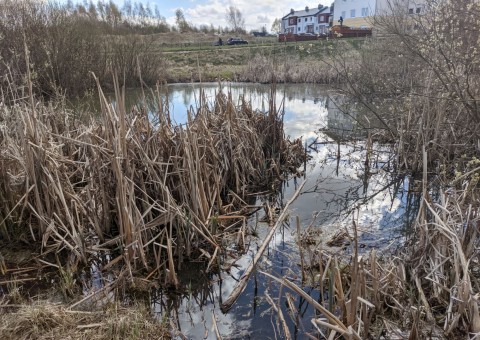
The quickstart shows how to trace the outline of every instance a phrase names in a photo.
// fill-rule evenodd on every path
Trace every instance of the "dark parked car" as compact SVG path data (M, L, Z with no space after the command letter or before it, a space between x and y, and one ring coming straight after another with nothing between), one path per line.
M235 45L248 44L248 42L247 41L240 38L229 38L227 41L227 45Z

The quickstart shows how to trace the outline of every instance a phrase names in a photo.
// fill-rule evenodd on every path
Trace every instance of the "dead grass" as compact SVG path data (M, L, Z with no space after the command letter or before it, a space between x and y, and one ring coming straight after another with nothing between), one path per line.
M4 305L0 306L2 314L0 321L0 338L5 339L88 339L168 339L170 336L165 325L153 318L147 307L143 306L121 307L117 305L112 305L100 311L74 311L61 304L55 304L45 301L40 301L30 305L26 305L10 307Z
M77 121L61 107L45 106L30 97L28 101L19 100L17 106L1 106L2 125L0 131L0 196L4 204L0 210L3 239L16 241L21 234L26 243L41 245L42 265L47 265L74 273L99 252L111 251L112 259L107 268L127 266L119 271L131 277L136 270L143 269L148 277L161 276L165 285L177 285L176 272L186 259L204 259L213 267L222 251L222 238L235 234L241 249L245 225L240 211L246 212L248 194L270 188L273 182L280 180L288 170L301 164L305 156L301 142L284 140L282 114L270 100L268 112L254 111L246 100L235 104L229 94L219 93L211 106L203 96L197 109L189 108L187 125L174 126L163 99L157 97L157 110L151 118L144 107L125 108L124 94L116 82L116 105L107 102L98 83L103 115L84 122Z
M168 82L208 81L215 81L219 79L227 79L233 81L271 83L274 78L277 82L294 83L319 83L324 84L339 83L340 79L338 72L327 63L320 62L331 55L331 42L327 43L323 41L314 41L310 44L294 43L285 45L274 42L270 44L260 46L253 44L238 46L211 46L198 50L188 50L188 43L183 51L181 48L169 51L160 48L158 53L162 53L168 64L165 76ZM353 66L356 56L351 55L356 50L349 48L353 51L342 55L349 59L349 66ZM202 66L199 71L198 65Z

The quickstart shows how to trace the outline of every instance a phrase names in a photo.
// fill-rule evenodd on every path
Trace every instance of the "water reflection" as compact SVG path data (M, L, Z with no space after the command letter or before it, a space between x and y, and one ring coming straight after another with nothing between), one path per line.
M301 286L295 217L299 215L301 227L312 225L320 231L321 238L326 240L340 229L349 230L353 218L357 221L360 233L359 243L364 251L375 247L387 251L402 243L403 229L410 224L417 212L418 198L412 190L408 177L400 178L393 176L393 155L390 147L366 140L365 122L370 121L348 99L324 87L311 85L278 85L275 97L278 109L284 110L285 134L292 138L303 137L312 157L307 165L305 190L292 206L291 217L273 238L266 254L258 265L259 270L273 273L277 276L285 276ZM222 314L219 307L222 301L227 298L257 251L264 236L268 231L268 224L261 223L262 211L249 221L257 236L250 239L246 254L237 258L226 258L231 268L215 273L205 274L206 265L198 263L188 264L179 271L183 289L175 294L164 291L156 292L152 303L154 311L162 318L169 317L179 333L190 339L216 339L216 330L227 339L282 338L275 326L276 315L264 297L267 292L273 298L283 296L281 288L257 272L252 275L247 287L231 310L226 314ZM126 104L147 107L154 121L155 111L152 101L161 102L169 111L173 121L183 125L187 120L187 108L194 110L203 99L212 104L218 91L229 92L236 103L245 98L256 109L267 110L271 86L248 84L177 84L162 88L155 100L144 98L141 92L130 92ZM315 334L309 319L316 314L308 303L299 297L291 295L291 300L279 303L291 333L295 338L302 339L309 333ZM295 180L284 184L281 198L288 199L296 189ZM321 297L318 291L309 287L304 287L316 300L328 299L328 294ZM340 247L334 251L346 251Z
M187 109L194 110L204 100L209 104L213 104L216 95L220 90L224 93L231 93L233 100L238 103L244 98L251 103L252 107L264 111L268 110L271 89L270 85L231 83L219 84L215 83L199 84L172 84L161 87L156 91L130 90L126 92L126 107L130 108L134 106L138 108L145 108L149 113L152 121L156 121L156 114L159 103L168 110L173 122L180 124L186 123L188 118ZM277 85L277 90L275 94L275 101L279 110L285 110L285 129L286 135L294 138L303 137L306 141L316 137L315 130L327 127L327 117L328 111L327 104L329 91L326 87L301 84ZM89 110L99 111L98 99L87 102ZM107 99L115 105L115 96L111 94L106 94Z
M217 329L223 338L234 339L257 339L261 337L267 339L282 338L280 334L275 334L272 325L275 321L270 306L265 299L266 293L275 298L281 294L281 288L257 272L253 273L249 283L237 302L226 315L221 312L219 306L232 292L237 282L255 254L267 230L263 223L259 238L252 238L247 253L236 261L229 271L207 275L195 264L191 267L182 269L183 276L181 280L186 288L182 293L170 294L159 290L153 300L154 311L160 315L169 315L174 322L179 333L190 339L216 339L215 328L212 318L216 318ZM290 253L293 249L290 243L291 234L288 228L284 228L272 241L264 260L258 265L258 270L272 272L280 276L286 276L300 284L297 269L293 265ZM289 309L286 304L281 306L285 315L292 315L290 319L286 320L293 333L301 339L305 333L314 331L310 323L302 318L314 316L314 310L300 297L291 297L295 310ZM319 292L307 286L307 291L318 299Z

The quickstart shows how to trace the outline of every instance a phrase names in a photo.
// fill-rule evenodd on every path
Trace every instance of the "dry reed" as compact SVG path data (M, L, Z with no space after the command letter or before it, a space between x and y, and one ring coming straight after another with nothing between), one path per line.
M170 336L165 326L153 318L145 306L123 307L116 305L97 311L72 311L61 305L43 302L38 302L32 305L12 306L0 306L3 315L0 321L0 336L4 339L47 339L56 338L79 339L137 339L141 338L156 339L169 339Z
M335 317L314 321L319 333L323 332L328 337L351 337L350 326L360 337L421 338L476 338L480 334L479 293L480 274L478 252L479 240L479 199L478 184L480 173L478 154L479 148L479 105L478 49L474 49L479 40L479 20L480 6L478 1L425 1L421 16L408 15L402 6L404 1L388 1L394 15L374 17L378 38L367 40L358 53L354 64L350 58L340 56L349 54L346 43L337 44L339 49L328 62L337 71L343 82L342 90L361 104L372 118L370 128L382 128L385 140L395 143L397 169L412 175L412 179L421 189L421 206L407 241L401 252L391 257L379 257L374 251L367 257L358 255L354 245L354 255L347 259L323 253L308 266L320 268L319 289L332 297L321 306L331 312L336 311ZM300 287L288 286L300 293Z
M433 190L424 192L424 199L410 235L405 246L401 252L392 256L379 256L376 250L362 256L358 252L355 220L352 229L354 236L352 256L333 255L323 250L318 251L319 244L314 245L317 255L310 258L310 263L304 265L319 271L304 270L310 273L310 280L320 291L322 296L329 296L319 303L311 298L298 286L286 279L274 278L307 300L321 315L312 320L317 332L326 338L363 338L384 336L388 338L443 338L448 339L474 337L480 335L479 291L480 283L478 251L479 240L477 207L472 198L472 183L479 179L471 174L463 180L463 188L438 189L438 200L432 200Z
M106 268L124 265L131 276L139 269L146 270L148 277L161 273L165 284L177 285L176 272L185 259L202 258L215 265L222 248L222 238L229 233L245 233L241 211L247 211L247 198L250 193L270 188L288 169L302 164L305 157L301 141L290 142L284 138L282 116L271 100L268 113L254 111L246 100L235 104L230 94L218 93L212 106L203 95L198 108L188 110L188 124L174 126L161 96L157 94L157 111L158 125L154 125L145 108L135 107L131 110L125 108L123 91L115 79L116 105L108 103L97 80L102 110L100 118L91 117L87 122L75 121L69 112L35 102L30 95L31 102L20 101L14 106L1 106L0 142L1 146L0 165L0 231L1 239L16 241L19 234L28 234L27 243L41 245L44 263L52 263L48 258L52 253L61 254L57 259L62 267L67 264L71 272L101 252L110 252L113 258ZM236 228L225 228L236 221L241 221Z

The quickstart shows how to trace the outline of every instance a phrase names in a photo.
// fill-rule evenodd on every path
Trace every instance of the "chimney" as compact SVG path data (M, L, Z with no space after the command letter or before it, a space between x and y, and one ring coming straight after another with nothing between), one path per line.
M309 11L309 7L307 5L305 8L306 13L307 12Z
M290 13L293 14L295 13L294 9L292 8L291 7Z
M321 10L323 7L323 5L321 4L318 5L318 10Z

